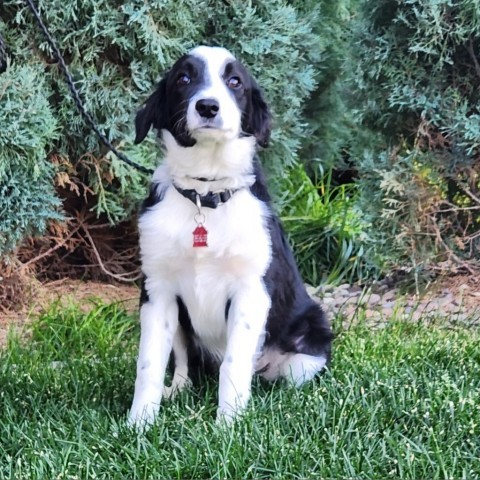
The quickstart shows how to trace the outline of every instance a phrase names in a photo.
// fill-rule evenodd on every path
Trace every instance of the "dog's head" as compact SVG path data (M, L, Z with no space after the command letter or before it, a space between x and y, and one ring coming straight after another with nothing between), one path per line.
M223 48L199 46L178 60L160 82L155 92L147 100L136 116L136 134L135 143L140 143L147 135L151 127L160 131L165 128L173 135L178 143L185 147L194 146L197 142L214 141L225 141L243 136L255 136L259 145L265 147L268 143L271 126L271 118L269 110L255 81L240 62L236 60L230 52Z

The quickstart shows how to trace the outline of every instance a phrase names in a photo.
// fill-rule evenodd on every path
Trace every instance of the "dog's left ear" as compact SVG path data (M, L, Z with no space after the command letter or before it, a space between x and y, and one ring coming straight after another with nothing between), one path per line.
M258 144L262 147L267 147L270 138L272 118L269 108L263 97L262 92L256 83L252 78L251 101L251 105L249 123L250 131L256 138Z
M160 130L167 127L167 101L166 94L167 76L160 81L155 92L148 98L142 107L137 113L135 120L136 135L134 143L137 144L143 141L147 135L151 127Z

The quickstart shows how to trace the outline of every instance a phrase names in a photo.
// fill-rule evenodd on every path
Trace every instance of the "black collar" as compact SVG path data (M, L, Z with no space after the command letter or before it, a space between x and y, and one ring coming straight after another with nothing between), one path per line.
M183 196L188 199L193 203L198 206L197 199L200 203L200 207L215 208L222 204L227 202L239 189L231 190L233 189L228 189L217 193L209 192L205 195L200 195L196 190L192 189L182 189L174 184L175 189Z

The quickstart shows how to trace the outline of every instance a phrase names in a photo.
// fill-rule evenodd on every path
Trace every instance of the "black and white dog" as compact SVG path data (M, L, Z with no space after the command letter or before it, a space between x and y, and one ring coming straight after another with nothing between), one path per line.
M332 331L320 307L307 294L281 226L269 203L269 196L256 152L257 145L266 146L269 139L271 120L269 110L256 83L241 64L224 48L199 46L178 60L136 116L136 143L142 142L152 126L161 134L165 148L165 161L154 173L149 197L145 201L139 220L142 267L145 278L141 300L141 337L134 397L129 419L130 423L139 425L152 422L159 409L162 396L171 396L188 384L191 373L198 366L219 368L218 419L230 420L246 406L250 395L252 376L255 372L270 380L283 377L299 386L324 368L330 356ZM165 371L173 350L174 373L171 387L164 387Z

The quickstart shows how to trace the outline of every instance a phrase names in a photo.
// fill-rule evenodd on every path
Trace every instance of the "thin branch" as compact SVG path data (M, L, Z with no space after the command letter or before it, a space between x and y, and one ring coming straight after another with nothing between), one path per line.
M51 254L55 251L60 248L79 230L82 225L79 224L61 241L54 246L49 249L45 252L27 261L26 263L22 264L17 268L16 273L20 272L22 270L29 265L36 262L41 259Z
M82 224L82 228L85 233L87 237L100 267L104 273L111 277L123 282L134 282L141 278L142 275L140 271L134 278L125 278L125 275L129 274L116 274L107 270L102 260L94 242L87 228Z
M476 57L474 50L473 41L471 37L467 46L467 49L473 61L476 73L479 78L480 78L480 64Z
M442 236L440 231L434 223L433 225L437 240L439 241L446 251L450 257L452 259L460 266L466 269L471 275L475 275L475 271L469 266L467 262L463 261L454 253L444 240Z
M467 187L461 183L459 183L460 188L464 191L464 193L477 203L479 206L480 204L480 198L473 194L468 187Z
M458 207L446 209L440 209L439 208L438 213L457 212L463 211L480 210L480 206L475 206L471 207Z

